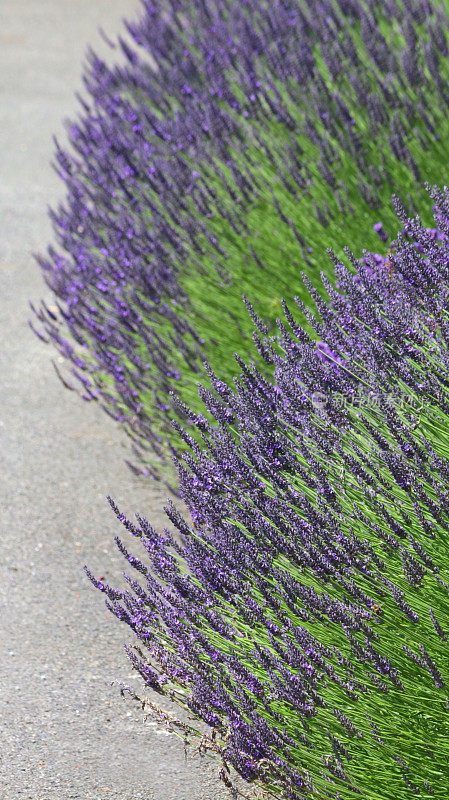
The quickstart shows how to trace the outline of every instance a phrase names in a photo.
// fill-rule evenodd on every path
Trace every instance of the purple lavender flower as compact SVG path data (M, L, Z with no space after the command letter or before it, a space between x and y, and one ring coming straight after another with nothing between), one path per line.
M141 583L126 577L129 588L119 593L88 575L108 599L108 607L134 631L140 644L131 661L149 688L165 694L213 729L208 744L248 782L257 781L271 791L294 800L312 796L375 796L387 800L407 798L429 787L442 796L448 791L446 760L447 720L443 702L449 658L437 617L447 609L447 584L439 573L449 573L446 542L449 476L445 456L445 433L447 429L448 293L447 242L429 234L418 219L409 219L394 201L404 226L394 243L392 276L383 271L374 279L348 249L347 253L355 274L332 254L339 280L339 291L331 287L328 305L309 287L320 314L316 318L299 302L326 354L300 325L286 305L277 340L247 304L275 373L272 380L237 356L240 372L232 388L208 366L212 388L201 392L212 421L197 419L202 446L183 433L192 450L177 461L181 494L193 524L170 504L165 509L175 532L156 532L142 516L132 525L112 506L130 534L142 540L149 564L133 556L119 539L117 544ZM378 405L342 407L333 400L337 393L354 396L362 384L378 397ZM449 219L449 190L434 191L436 228ZM313 388L330 398L323 408L316 409L308 396ZM401 380L412 394L404 403L393 393ZM329 366L329 352L344 359L334 368ZM416 415L413 397L419 397L422 407Z
M124 425L137 448L164 458L172 452L171 417L188 424L171 394L179 392L197 412L196 382L204 360L221 362L227 380L234 374L233 350L250 344L251 324L239 301L244 290L270 324L270 303L282 294L291 305L301 257L316 285L320 247L332 241L331 229L340 228L353 216L353 177L364 211L380 207L386 188L398 190L393 165L380 156L387 141L402 170L410 172L409 190L418 195L420 178L416 151L425 153L426 165L436 163L435 141L449 104L444 75L449 25L446 11L426 2L331 2L202 0L185 7L176 0L161 4L144 2L140 21L126 24L128 39L119 38L120 63L110 66L91 52L79 118L68 127L70 146L67 151L56 142L55 167L66 186L66 201L51 213L57 241L39 261L46 281L57 300L57 314L43 304L37 311L39 334L54 344L73 372L66 384L78 387L84 400L97 399L105 411ZM384 25L395 19L394 37L406 43L393 46ZM280 269L276 240L288 247ZM308 216L312 231L309 236L303 222ZM147 473L156 475L157 469L147 464Z

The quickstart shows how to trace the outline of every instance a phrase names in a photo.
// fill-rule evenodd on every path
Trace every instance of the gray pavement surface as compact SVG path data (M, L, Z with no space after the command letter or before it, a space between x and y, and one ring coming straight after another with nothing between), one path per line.
M81 66L88 43L102 53L106 49L97 31L100 24L111 37L118 32L122 16L134 16L138 0L0 0L0 503L0 692L1 726L0 749L0 799L13 800L223 800L230 796L217 780L217 767L208 759L186 756L181 740L152 723L144 723L142 714L132 701L123 701L111 680L134 681L122 644L131 640L131 633L106 611L102 596L93 589L81 569L84 562L114 586L120 585L123 560L112 539L123 532L106 503L105 496L110 493L126 513L142 512L156 524L163 523L162 507L168 493L161 486L134 477L123 464L129 447L126 437L100 409L62 388L50 363L55 352L35 338L27 326L29 299L50 298L31 253L44 250L52 235L45 208L62 197L63 187L49 165L53 154L52 133L63 139L63 119L77 111L74 92L81 88Z

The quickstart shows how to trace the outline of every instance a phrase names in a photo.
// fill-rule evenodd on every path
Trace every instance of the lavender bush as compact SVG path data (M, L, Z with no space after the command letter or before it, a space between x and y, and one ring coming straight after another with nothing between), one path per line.
M449 790L448 699L449 556L447 531L449 507L448 429L449 417L449 189L428 188L434 203L435 228L426 230L419 217L409 218L397 198L392 203L403 225L386 259L365 255L360 261L346 248L352 271L329 250L337 278L334 288L322 272L327 301L305 280L318 311L316 318L298 297L297 305L316 336L311 337L286 305L275 337L249 305L255 327L254 340L262 359L273 368L273 380L237 356L240 372L233 389L208 366L209 385L200 394L214 425L199 414L184 409L202 436L202 446L177 425L190 451L178 464L181 492L190 514L191 522L169 504L165 511L178 534L156 532L144 517L128 522L111 501L112 507L129 532L141 541L148 557L143 561L133 556L119 537L118 547L142 580L125 575L130 588L121 593L87 573L96 587L107 595L107 607L136 633L140 645L126 650L147 688L168 697L209 726L211 734L200 743L222 757L222 777L230 784L229 767L276 797L381 800L408 800L413 796L447 798Z
M446 175L448 122L447 5L424 1L296 0L215 0L146 2L139 23L127 23L128 40L118 39L125 65L110 67L91 52L80 117L69 125L69 149L57 148L56 166L68 190L65 202L52 213L58 244L39 260L57 305L38 309L40 335L52 341L71 365L73 379L85 400L96 398L108 413L123 423L138 447L166 454L172 416L184 419L169 393L174 388L193 409L199 410L196 383L203 359L219 364L227 380L233 373L232 350L252 358L251 325L240 301L243 292L269 326L277 314L281 295L291 304L301 268L318 287L323 248L332 244L337 254L348 240L355 249L376 247L372 224L381 220L388 234L395 223L387 201L399 185L410 210L421 198L420 170L434 183Z

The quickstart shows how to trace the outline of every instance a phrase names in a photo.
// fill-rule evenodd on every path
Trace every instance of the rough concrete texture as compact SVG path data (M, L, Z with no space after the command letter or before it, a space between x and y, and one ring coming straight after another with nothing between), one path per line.
M62 800L221 800L230 796L217 779L217 766L208 759L185 756L181 740L152 723L146 723L133 701L125 702L110 684L113 679L131 682L129 664L121 645L132 637L105 609L102 596L93 589L81 569L84 562L113 585L121 585L121 571L125 564L112 539L123 531L104 500L109 493L129 515L139 510L157 524L162 524L166 489L134 477L123 464L130 445L115 424L94 404L86 404L59 384L50 360L56 353L34 337L27 325L29 299L50 298L31 253L44 250L52 235L45 208L62 197L63 187L49 165L53 153L52 134L64 140L63 119L78 111L74 93L81 88L81 65L89 42L100 52L107 50L97 31L100 24L111 37L119 31L121 17L136 14L138 0L1 0L0 7L0 440L1 479L0 676L1 732L0 799Z

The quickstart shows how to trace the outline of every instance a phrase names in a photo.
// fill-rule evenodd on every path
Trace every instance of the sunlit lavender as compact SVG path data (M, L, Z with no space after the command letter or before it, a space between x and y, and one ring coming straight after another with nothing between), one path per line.
M239 375L232 387L209 367L201 399L214 423L192 412L190 418L202 435L201 445L177 425L190 451L177 465L181 490L190 517L182 517L171 503L165 510L177 534L155 531L143 516L128 522L112 502L113 509L129 533L140 539L147 554L143 561L131 556L127 543L117 538L118 547L139 576L125 576L130 587L123 593L88 575L106 596L109 609L136 633L139 646L126 648L147 689L163 694L207 724L211 732L200 746L222 757L224 782L232 783L231 767L248 782L265 788L278 798L349 798L357 794L367 800L408 800L413 796L446 798L449 790L447 719L449 572L447 532L449 506L448 419L449 190L429 189L434 207L434 228L426 229L419 217L409 218L397 197L392 201L402 227L385 258L375 258L366 251L360 261L347 249L345 263L328 251L335 268L335 288L322 273L327 301L308 283L316 315L298 298L295 311L286 305L275 336L247 303L255 327L254 340L261 358L273 366L273 379L237 356ZM196 725L178 725L191 738ZM317 391L326 400L317 407L312 398ZM313 329L315 338L303 329L304 319Z
M389 234L395 218L389 203L392 190L399 190L410 212L422 196L422 176L433 182L445 180L448 107L447 33L449 28L446 5L427 2L331 1L202 0L190 4L172 0L164 4L143 1L140 20L126 25L126 37L119 37L116 64L111 68L91 52L79 117L68 125L69 146L57 146L55 162L67 190L65 202L51 213L57 240L39 260L57 304L37 310L39 334L54 343L69 367L61 376L87 400L94 399L126 428L140 453L148 448L161 456L170 455L174 440L170 423L173 416L186 422L169 394L173 390L199 412L196 384L203 360L219 363L227 380L234 374L233 351L256 358L251 339L251 323L240 301L243 292L269 326L280 312L279 297L291 303L303 268L316 287L322 267L332 276L323 256L326 245L339 251L350 240L356 253L364 246L374 251L377 237L371 226L380 220ZM146 471L155 475L155 462L147 459Z

